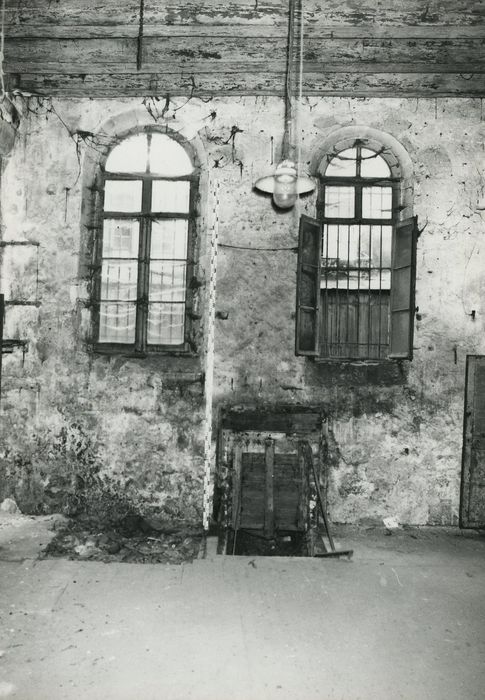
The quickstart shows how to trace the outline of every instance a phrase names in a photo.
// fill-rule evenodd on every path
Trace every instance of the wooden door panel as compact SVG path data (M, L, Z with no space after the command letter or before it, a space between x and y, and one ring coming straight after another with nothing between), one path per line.
M275 454L274 500L275 504L275 524L277 529L284 530L297 529L299 517L299 509L301 494L301 478L297 454Z
M471 457L468 502L468 517L471 523L476 523L480 527L485 521L485 446L480 449L473 447Z
M249 529L260 529L271 530L267 519L272 518L274 528L281 530L294 530L301 529L301 513L302 481L301 470L297 453L287 454L274 454L272 479L267 480L267 468L266 453L242 453L241 486L241 503L239 523L239 527ZM268 494L268 488L273 492Z
M265 457L264 453L242 453L242 460L241 491L241 502L240 527L247 528L262 529L264 525L265 501Z
M460 527L481 528L485 527L485 356L472 355L467 357L467 365L465 399L464 434L461 496L460 511Z

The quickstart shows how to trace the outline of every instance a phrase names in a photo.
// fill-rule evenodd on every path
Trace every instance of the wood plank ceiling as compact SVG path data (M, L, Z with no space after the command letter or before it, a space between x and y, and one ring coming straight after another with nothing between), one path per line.
M100 0L6 0L4 68L8 88L49 96L94 97L162 95L266 95L283 93L287 42L288 0ZM485 0L304 0L304 52L303 93L307 95L398 96L483 96L485 92Z

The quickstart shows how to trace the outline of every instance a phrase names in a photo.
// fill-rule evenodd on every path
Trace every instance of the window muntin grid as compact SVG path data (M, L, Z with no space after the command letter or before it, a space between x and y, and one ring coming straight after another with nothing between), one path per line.
M135 340L136 309L134 304L101 302L99 312L99 343L109 343L132 344Z
M126 213L139 213L142 209L142 181L138 180L111 180L107 179L105 182L104 197L104 207L105 211L121 212Z
M355 216L355 188L351 186L342 186L328 185L325 189L325 216L328 218L336 218L353 219Z
M376 178L391 178L391 172L388 164L380 154L370 149L359 146L354 147L343 150L331 157L325 171L325 177L349 177Z
M393 226L394 185L389 167L381 155L358 145L334 155L328 164L322 183L320 208L324 224L321 279L322 296L321 357L349 359L381 359L387 356L389 344L389 312Z
M362 219L392 219L392 186L380 186L366 187L362 187Z
M154 176L173 177L187 176L193 173L194 168L189 155L182 145L167 135L154 132L136 134L128 137L112 149L105 163L105 171L113 173L148 173Z
M179 143L162 134L144 133L130 137L116 146L108 157L104 188L103 233L100 249L100 270L97 284L99 305L98 318L98 342L107 345L133 345L135 350L184 349L187 290L190 213L193 183L193 165L187 153ZM130 164L134 165L136 173L130 171ZM138 173L145 161L144 172ZM129 165L123 158L131 160Z

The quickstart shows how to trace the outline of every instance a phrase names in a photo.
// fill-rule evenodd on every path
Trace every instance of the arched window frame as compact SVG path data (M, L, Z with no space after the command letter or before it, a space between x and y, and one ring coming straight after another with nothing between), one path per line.
M416 250L418 230L416 218L412 216L413 192L413 171L411 159L400 143L390 135L368 127L355 125L342 128L331 134L315 149L312 168L319 178L319 191L317 201L317 220L304 215L300 222L296 322L296 354L313 357L320 360L360 361L364 360L377 361L401 359L412 359L415 300L415 278ZM345 184L350 182L350 178L326 177L327 166L340 152L356 147L361 147L374 152L384 159L390 170L390 177L385 179L392 188L392 243L391 288L389 304L389 344L387 352L369 353L347 351L329 352L325 322L325 283L321 284L321 273L320 256L324 250L324 227L330 220L325 214L325 187L331 182ZM361 223L360 212L351 223ZM372 184L372 178L366 178L366 184ZM356 178L355 185L360 186L361 182Z
M132 354L140 357L149 354L192 355L197 354L198 318L198 285L194 284L195 276L195 262L198 257L197 220L200 195L199 191L200 169L198 154L189 142L177 133L153 124L131 128L108 139L101 139L102 145L94 170L94 183L87 188L91 195L88 202L89 228L93 234L91 238L92 243L88 252L92 260L92 274L90 278L90 293L92 309L92 343L94 351L105 354ZM103 255L103 223L107 214L116 214L105 210L105 189L107 180L142 180L142 209L137 215L140 219L140 230L137 269L136 320L134 342L112 342L100 339L100 315ZM168 218L184 218L188 221L187 236L183 338L181 343L148 343L148 306L150 301L148 293L150 260L149 243L152 221ZM184 149L193 165L191 174L171 177L137 172L106 172L106 163L114 148L133 135L159 133L172 139ZM178 212L158 212L155 218L151 210L147 190L152 188L151 183L157 180L184 180L190 183L188 212L182 215Z

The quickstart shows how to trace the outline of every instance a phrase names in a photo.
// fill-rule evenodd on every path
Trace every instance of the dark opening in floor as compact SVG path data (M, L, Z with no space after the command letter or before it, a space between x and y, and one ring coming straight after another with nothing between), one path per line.
M228 531L226 550L226 554L230 555L257 556L289 556L293 557L308 556L306 537L305 533L301 531L276 531L272 537L266 537L261 530L251 529L239 529L235 532L232 529Z

